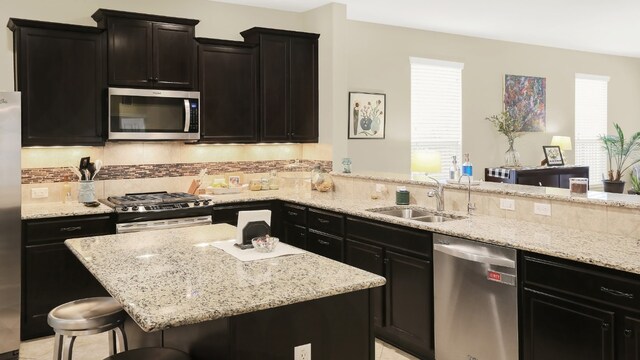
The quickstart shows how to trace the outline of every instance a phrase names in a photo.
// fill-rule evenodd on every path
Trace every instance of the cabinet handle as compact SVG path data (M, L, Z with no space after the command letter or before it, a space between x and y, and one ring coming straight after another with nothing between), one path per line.
M601 287L600 289L601 291L617 297L625 297L629 299L634 299L634 295L630 293L627 293L612 289L607 288L605 287Z
M387 258L384 259L384 264L389 264L389 259Z
M630 329L625 329L624 332L625 337L630 337L632 334L632 330Z
M303 237L305 236L305 233L304 232L300 232L300 236Z
M293 211L287 211L288 215L293 216L298 216L298 213Z
M375 254L377 255L374 255L375 258L378 259L382 256Z
M609 330L610 324L605 322L603 322L601 326L602 330L607 331Z
M290 133L291 136L295 136L295 133L293 132Z
M319 220L317 221L323 224L327 224L331 222L330 221L325 219L320 218L316 219Z
M319 244L327 246L330 245L330 242L318 239L317 241Z
M82 227L80 226L75 226L73 227L66 227L60 228L60 231L69 232L78 231L82 229Z
M541 182L538 183L539 186L543 186Z
M158 82L159 81L159 77L155 77L153 80L153 81Z

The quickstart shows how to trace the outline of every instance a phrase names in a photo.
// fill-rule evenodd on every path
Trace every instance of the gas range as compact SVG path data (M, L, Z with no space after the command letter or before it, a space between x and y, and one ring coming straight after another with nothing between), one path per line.
M176 219L211 215L213 206L209 200L200 198L196 195L179 192L175 193L161 192L152 192L148 193L137 193L127 194L123 196L112 196L100 201L115 210L117 219L117 223L145 221L163 219Z

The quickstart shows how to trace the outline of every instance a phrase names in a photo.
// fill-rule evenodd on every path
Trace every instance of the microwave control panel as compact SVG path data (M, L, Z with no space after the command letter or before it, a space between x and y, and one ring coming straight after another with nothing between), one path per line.
M191 100L190 103L190 116L189 133L198 133L199 131L198 101L196 100Z

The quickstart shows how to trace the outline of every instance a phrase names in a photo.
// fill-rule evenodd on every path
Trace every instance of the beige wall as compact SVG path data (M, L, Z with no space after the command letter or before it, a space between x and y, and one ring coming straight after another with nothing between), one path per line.
M505 137L497 133L485 117L501 111L504 74L538 76L547 78L547 131L543 133L530 133L515 142L524 164L535 165L543 158L542 145L548 145L553 135L574 135L574 73L586 73L610 76L609 89L609 122L619 122L627 134L640 129L640 59L611 56L475 38L352 21L348 21L348 90L387 93L387 116L386 138L382 140L348 140L348 153L353 159L354 171L378 171L408 173L410 165L410 57L423 57L464 63L462 86L463 152L470 152L476 174L482 174L484 167L500 165L503 161L503 154L507 147ZM569 163L573 163L574 152L568 152Z

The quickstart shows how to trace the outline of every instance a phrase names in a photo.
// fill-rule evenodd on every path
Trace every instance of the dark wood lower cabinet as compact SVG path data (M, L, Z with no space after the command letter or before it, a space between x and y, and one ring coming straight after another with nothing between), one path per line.
M282 240L283 242L301 249L307 249L307 230L305 226L303 226L285 222L282 227Z
M614 360L614 313L577 302L525 288L523 295L524 306L523 313L524 360Z
M624 327L623 331L624 341L624 357L621 359L628 360L640 360L640 320L638 316L630 317L632 316L625 316L624 321Z
M383 249L379 246L371 245L347 239L345 249L345 262L350 265L381 276L385 276L384 267ZM379 287L372 290L374 319L374 325L379 328L385 326L384 305L385 298L384 293L384 287Z

